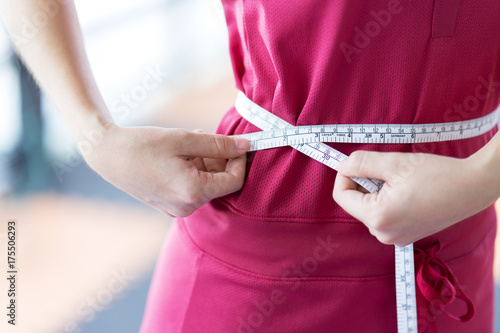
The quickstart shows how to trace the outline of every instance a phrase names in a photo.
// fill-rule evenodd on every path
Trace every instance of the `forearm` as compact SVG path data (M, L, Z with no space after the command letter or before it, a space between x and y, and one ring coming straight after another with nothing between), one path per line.
M481 185L484 189L484 194L494 200L498 199L500 196L500 132L497 132L493 138L481 149L476 154L472 155L469 159L472 164L473 162L478 171L478 179Z
M29 38L24 38L22 29L24 24L22 18L32 19L35 14L44 13L39 0L0 0L0 13L11 36L18 36L16 46L18 52L42 88L51 98L67 123L76 139L80 139L85 131L105 128L112 123L111 117L99 92L91 72L83 44L81 31L73 1L53 1L52 5L55 6L43 26Z

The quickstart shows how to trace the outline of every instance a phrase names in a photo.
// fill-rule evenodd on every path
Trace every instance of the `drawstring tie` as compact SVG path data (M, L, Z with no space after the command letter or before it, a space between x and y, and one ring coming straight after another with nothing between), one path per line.
M415 261L416 283L418 291L417 296L419 318L419 326L426 323L428 325L430 333L438 333L435 317L438 311L445 314L450 318L457 321L464 322L470 321L473 317L475 312L474 306L471 300L463 291L448 265L434 255L439 249L439 242L430 246L419 248L415 248ZM444 309L456 299L459 299L465 302L467 309L466 313L460 316L456 316Z

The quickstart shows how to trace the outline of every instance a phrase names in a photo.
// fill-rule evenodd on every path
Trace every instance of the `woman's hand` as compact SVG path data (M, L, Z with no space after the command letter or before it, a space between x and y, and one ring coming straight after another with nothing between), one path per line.
M90 166L107 181L141 201L171 216L182 217L188 216L201 206L213 199L239 190L243 186L246 163L246 152L249 148L249 143L246 139L201 133L201 131L190 131L182 129L168 129L153 127L142 127L122 128L114 125L109 127L92 150L85 154L85 159Z
M466 159L459 159L428 154L394 153L385 153L362 151L356 151L341 164L333 192L333 198L344 210L367 226L371 234L383 243L403 246L440 231L486 208L498 198L497 184L490 181L492 174L488 175L484 166L485 158L474 155ZM369 193L347 177L366 177L384 180L385 184L377 195Z

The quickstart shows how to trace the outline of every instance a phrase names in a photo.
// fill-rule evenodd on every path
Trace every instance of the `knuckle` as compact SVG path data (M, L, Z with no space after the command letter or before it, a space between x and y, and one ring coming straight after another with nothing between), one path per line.
M213 198L217 197L221 191L221 185L215 182L210 182L205 185L205 190L204 192L209 196L207 197Z
M377 236L377 239L383 244L387 245L391 245L395 244L396 239L393 236L382 233Z
M388 230L389 225L388 220L384 213L380 213L373 217L369 223L371 228L375 230L379 233L386 233Z
M401 163L405 160L405 155L407 154L401 153L386 153L383 157L387 160L387 164L390 165L397 165Z
M339 191L335 189L335 186L332 193L332 197L334 201L338 204L339 204L339 198L340 200L339 196L340 194L338 193Z
M200 193L193 188L190 188L185 191L184 192L182 196L182 200L184 203L184 205L189 207L196 206L200 206L203 204L204 198Z
M351 163L350 167L351 167L353 172L358 173L362 172L365 169L366 159L367 152L363 151L356 151L351 154L349 159Z
M186 196L181 199L181 202L176 205L171 209L170 214L171 214L176 217L186 217L190 215L195 211L202 205L197 203L196 203L186 200Z
M184 217L182 213L182 210L177 208L175 208L168 211L169 212L167 213L173 217L177 218L180 217Z
M183 216L181 217L186 217L192 214L198 207L193 207L187 206L189 207L185 207L182 212Z
M234 191L237 191L244 187L245 181L245 168L243 167L240 173L237 174L232 177L227 179L225 182L226 187L229 187L234 188Z
M173 215L176 217L181 218L186 217L190 215L195 211L186 207L182 207L180 208L179 208L175 211L174 211Z
M194 134L189 131L184 129L178 129L176 132L175 140L176 144L174 145L173 146L173 150L179 153L184 153L186 150L192 143L193 135Z
M213 140L214 149L221 153L225 152L230 148L228 145L228 143L225 137L221 135L214 135L212 136Z
M190 131L184 129L180 129L177 131L177 135L179 139L183 142L187 141L191 138L192 134Z
M166 209L162 210L168 215L175 218L180 217L184 217L182 216L183 214L182 209L181 209L179 204L171 204L164 208Z
M384 224L384 219L379 216L377 217L372 219L372 220L370 223L371 227L379 232L383 230Z
M377 238L380 242L384 244L389 245L395 244L397 240L394 235L392 231L390 219L385 214L381 213L376 216L372 217L369 224L370 233Z

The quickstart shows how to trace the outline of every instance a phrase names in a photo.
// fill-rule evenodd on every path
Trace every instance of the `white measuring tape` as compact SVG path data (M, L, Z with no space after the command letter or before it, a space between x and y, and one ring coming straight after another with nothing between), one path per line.
M348 156L327 145L322 142L351 143L417 143L456 140L477 136L488 132L497 124L500 108L486 116L466 121L444 123L403 125L387 124L349 124L294 126L252 102L241 91L236 98L235 107L242 117L263 131L239 135L250 141L251 145L250 151L286 146L290 146L337 171L339 162ZM395 247L395 262L396 290L398 333L418 333L414 267L413 244L403 247ZM365 178L354 178L352 179L372 193L378 193L384 184L381 180Z

